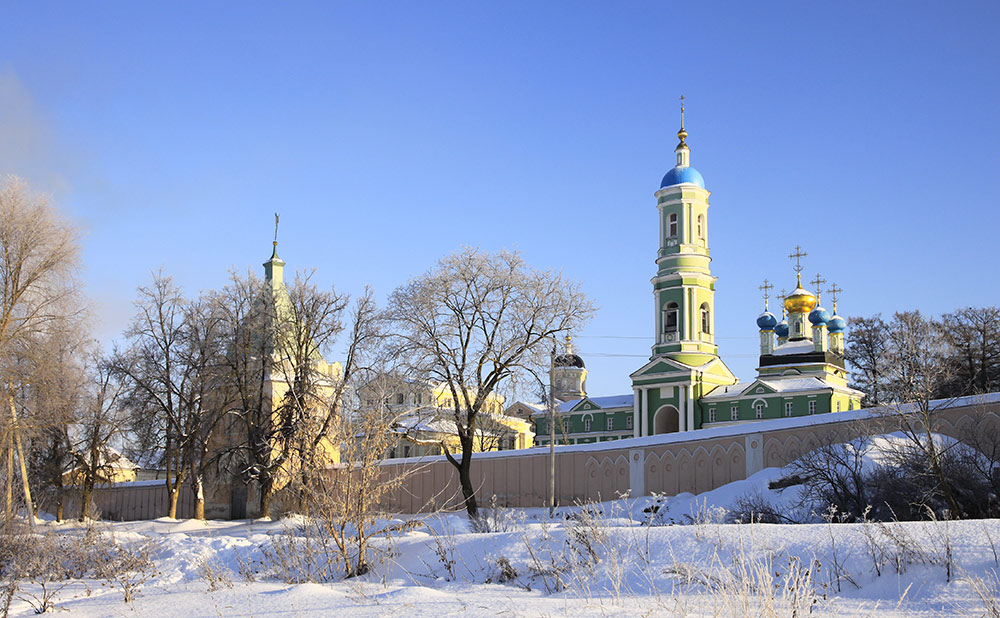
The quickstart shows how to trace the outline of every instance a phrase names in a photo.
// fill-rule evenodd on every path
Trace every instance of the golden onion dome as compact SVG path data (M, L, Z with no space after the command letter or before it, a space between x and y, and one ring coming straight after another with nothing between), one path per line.
M801 283L799 283L792 293L785 298L784 303L784 307L788 314L808 313L817 306L818 302L817 298L810 292L801 287Z

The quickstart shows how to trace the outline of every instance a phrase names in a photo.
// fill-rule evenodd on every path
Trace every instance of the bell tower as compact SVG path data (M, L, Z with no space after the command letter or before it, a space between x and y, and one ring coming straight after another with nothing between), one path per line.
M715 277L711 274L708 229L709 192L701 174L690 165L690 152L684 120L684 98L681 96L681 125L675 150L675 166L665 174L655 195L658 213L658 234L657 273L652 279L654 307L654 338L649 362L631 375L633 390L634 436L641 436L699 429L704 419L700 399L720 386L734 384L737 379L719 357L715 337Z

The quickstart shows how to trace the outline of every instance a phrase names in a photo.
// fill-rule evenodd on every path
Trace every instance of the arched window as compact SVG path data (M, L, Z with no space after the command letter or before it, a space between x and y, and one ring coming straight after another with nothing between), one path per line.
M678 328L678 304L674 302L669 302L663 310L662 323L663 333L669 333L676 332Z
M710 309L708 303L703 303L701 306L701 329L703 333L710 334L711 332L711 322Z
M668 218L668 237L676 237L678 230L678 217L676 213L671 213Z
M704 215L699 214L697 218L697 238L704 240L705 236L705 228Z

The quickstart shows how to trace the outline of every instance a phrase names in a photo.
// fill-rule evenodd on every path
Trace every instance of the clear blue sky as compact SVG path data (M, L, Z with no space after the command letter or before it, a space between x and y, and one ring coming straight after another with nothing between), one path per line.
M820 273L844 288L840 313L852 316L916 308L932 313L1000 303L997 267L1000 64L1000 4L995 2L689 3L590 2L456 3L127 3L26 2L6 5L0 27L0 172L19 174L52 196L84 230L84 275L100 316L97 335L106 342L118 335L130 316L134 290L161 266L191 292L224 285L228 269L257 269L269 255L274 211L281 212L281 254L291 268L316 268L318 280L354 294L370 283L381 297L462 245L518 249L536 266L558 268L580 281L602 310L577 341L591 371L588 388L593 396L629 392L627 375L648 357L653 325L650 285L657 245L655 191L673 160L679 94L686 94L692 159L712 192L709 230L717 284L717 327L721 353L740 377L752 378L758 346L754 319L762 308L757 287L765 276L781 287L795 284L787 255L797 243L808 251L805 275Z

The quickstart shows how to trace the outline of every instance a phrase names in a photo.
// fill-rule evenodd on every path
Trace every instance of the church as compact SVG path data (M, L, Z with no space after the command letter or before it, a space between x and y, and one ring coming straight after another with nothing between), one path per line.
M803 252L798 246L790 257L795 260L796 286L790 293L781 293L782 319L768 310L770 283L763 282L765 309L755 321L761 339L757 378L741 383L721 358L715 340L714 314L715 278L711 273L708 229L709 194L703 176L691 165L682 105L675 165L665 174L656 193L659 245L656 259L657 271L651 282L654 301L654 336L649 361L631 374L632 394L590 398L586 391L586 366L569 341L564 353L554 358L551 378L557 406L555 439L558 444L580 444L684 431L777 418L836 412L860 408L863 393L849 387L844 358L845 319L837 315L836 284L829 290L834 301L832 313L820 305L822 280L817 274L815 293L804 288L801 279ZM548 411L538 404L516 404L535 409L529 414L536 425L536 446L549 444Z

